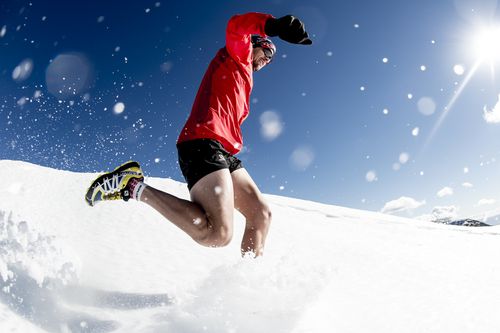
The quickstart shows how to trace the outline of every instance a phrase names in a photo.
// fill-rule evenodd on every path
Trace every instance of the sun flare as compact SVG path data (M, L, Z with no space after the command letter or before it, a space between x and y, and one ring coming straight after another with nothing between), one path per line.
M494 62L500 59L500 26L494 26L492 27L484 28L480 30L475 34L474 39L474 43L473 48L476 56L478 60L483 61Z

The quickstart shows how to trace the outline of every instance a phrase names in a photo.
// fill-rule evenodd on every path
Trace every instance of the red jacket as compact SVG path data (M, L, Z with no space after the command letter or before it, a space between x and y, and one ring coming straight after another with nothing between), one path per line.
M200 86L189 117L177 140L178 143L195 139L206 138L219 141L227 151L234 155L242 149L243 142L240 126L249 114L249 99L253 84L252 50L251 35L256 34L265 36L264 26L266 21L273 16L267 14L255 13L250 13L242 15L235 15L229 20L226 32L226 46L220 50L210 64L204 76Z

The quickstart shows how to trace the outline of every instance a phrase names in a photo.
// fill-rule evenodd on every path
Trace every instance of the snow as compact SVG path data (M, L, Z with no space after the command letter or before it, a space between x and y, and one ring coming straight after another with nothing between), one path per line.
M465 73L465 69L464 65L459 64L455 64L457 65L454 65L453 69L455 74L459 76L461 76Z
M377 180L377 175L375 171L373 170L371 170L366 173L365 178L367 182L373 182Z
M123 113L123 112L125 109L125 104L121 102L117 102L113 107L113 111L115 114L119 114Z
M32 60L28 58L28 59L23 60L19 65L15 67L12 73L12 79L16 81L17 82L21 82L26 80L31 74L33 70L34 65Z
M272 141L279 137L282 133L284 129L284 125L279 114L274 111L266 111L261 114L259 118L261 126L261 135L264 140L268 141Z
M417 104L418 104L418 109L420 113L426 116L429 116L433 114L436 110L436 104L434 100L430 97L423 97L421 98L420 98Z
M314 161L315 157L315 154L312 148L308 146L300 146L295 148L290 156L290 160L291 166L294 170L299 171L304 171L309 168Z
M227 248L213 249L201 247L146 205L135 202L111 202L89 207L82 201L86 186L97 175L56 170L22 162L3 160L0 164L2 179L0 186L0 271L8 280L0 279L0 331L43 332L279 332L287 333L342 332L497 332L500 322L497 311L500 306L500 227L474 228L449 226L277 196L266 195L273 213L273 222L264 257L256 260L239 257L239 244L244 228L244 218L235 214L235 238ZM169 179L147 178L146 182L160 189L187 199L186 185Z

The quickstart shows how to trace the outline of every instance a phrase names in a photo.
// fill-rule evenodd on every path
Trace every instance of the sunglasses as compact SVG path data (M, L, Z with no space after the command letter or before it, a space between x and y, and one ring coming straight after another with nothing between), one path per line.
M264 48L263 47L263 51L266 58L269 62L271 62L273 57L273 53L270 49Z

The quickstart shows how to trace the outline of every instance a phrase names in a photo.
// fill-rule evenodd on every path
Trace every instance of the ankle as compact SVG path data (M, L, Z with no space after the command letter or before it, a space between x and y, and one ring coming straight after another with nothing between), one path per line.
M139 180L135 178L134 178L132 179L131 179L127 186L130 194L130 197L138 201L141 201L141 197L143 192L147 186L144 182Z

